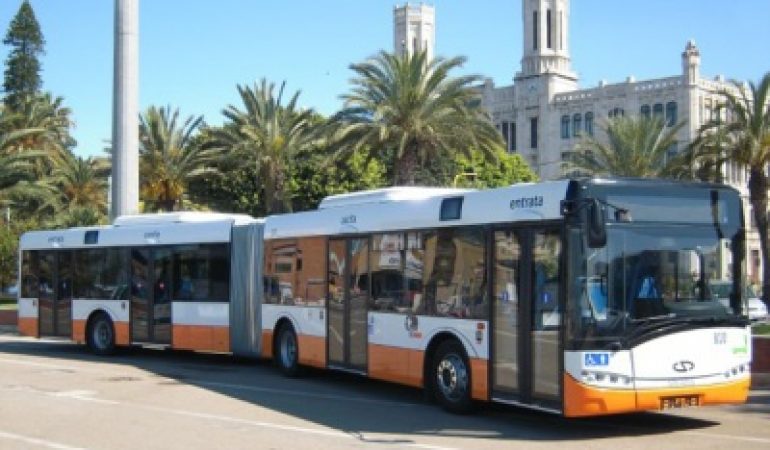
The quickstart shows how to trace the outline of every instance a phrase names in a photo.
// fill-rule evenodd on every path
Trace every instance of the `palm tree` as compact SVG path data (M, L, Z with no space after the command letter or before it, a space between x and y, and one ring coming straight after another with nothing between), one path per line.
M683 161L670 154L670 149L675 148L677 132L683 127L685 121L669 128L661 119L638 117L617 117L609 120L603 127L607 139L585 135L577 146L571 162L572 166L579 171L595 175L607 175L625 177L655 178L660 177L676 177Z
M291 211L291 205L288 197L287 180L290 162L299 153L312 148L321 127L312 109L300 109L297 104L300 92L295 92L284 106L284 95L285 81L274 94L275 85L263 79L252 87L238 85L238 91L243 105L243 109L230 105L222 112L227 120L225 125L214 132L214 143L222 150L228 152L229 158L254 163L263 186L265 211L267 214Z
M0 131L9 132L20 130L37 130L28 134L22 139L16 140L10 149L17 152L30 149L46 153L47 158L43 158L36 166L36 172L38 176L49 175L57 161L65 157L66 151L72 148L76 143L69 133L70 129L73 125L71 118L71 110L63 105L63 97L54 97L49 93L44 93L26 99L19 105L18 109L12 110L5 108L3 112L3 118L0 122Z
M202 124L202 117L188 117L180 123L178 109L172 110L170 106L157 108L152 105L144 114L140 115L139 133L140 137L140 167L141 195L145 202L156 205L163 210L170 211L181 205L190 179L217 171L212 165L217 159L217 150L204 148L194 134Z
M4 154L0 153L0 205L6 206L12 202L12 198L16 196L25 194L30 187L28 182L33 181L33 175L31 171L35 158L38 156L29 152L23 152L16 154Z
M11 124L15 119L8 110L0 106L0 205L7 206L14 203L16 199L29 210L27 199L38 196L42 191L36 183L37 179L34 169L45 154L38 151L24 150L20 144L26 140L33 139L45 131L41 129L17 129Z
M67 152L64 157L56 166L48 183L54 193L45 205L51 207L56 213L73 208L90 208L98 214L107 215L107 191L108 187L107 178L110 168L107 158L97 158L91 157L83 158Z
M417 168L427 162L451 158L458 152L469 156L472 148L480 149L491 160L496 149L503 146L502 138L482 109L478 92L472 85L481 81L480 77L473 75L450 78L449 72L465 63L465 58L457 57L447 60L438 58L428 62L425 51L401 57L384 51L362 63L349 66L356 74L351 92L342 96L345 103L343 110L336 115L334 121L341 124L335 134L342 146L337 155L345 155L357 150L369 148L378 153L379 159L386 159L392 154L395 184L415 185Z
M732 112L732 119L728 121L714 121L705 125L700 131L700 135L696 143L702 149L701 154L709 160L726 161L746 167L750 173L748 185L749 197L760 238L760 245L763 263L763 297L766 302L770 302L770 253L768 239L768 190L770 186L768 171L770 164L770 111L768 107L770 100L770 73L766 73L758 85L750 82L748 89L742 84L733 81L734 91L722 91L725 101L724 108Z

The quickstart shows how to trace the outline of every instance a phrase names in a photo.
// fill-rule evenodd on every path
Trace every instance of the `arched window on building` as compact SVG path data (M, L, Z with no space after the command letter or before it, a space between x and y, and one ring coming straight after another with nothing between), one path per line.
M621 108L617 107L609 111L608 116L611 118L623 117L624 115L624 110Z
M653 107L653 117L657 119L659 119L658 118L662 120L664 116L664 112L663 105L662 103L656 103Z
M590 136L593 136L594 134L593 126L594 122L594 116L593 112L587 112L585 115L585 129L586 133Z
M561 119L561 138L564 139L568 139L570 136L570 119L568 115L563 115Z
M651 116L651 110L650 105L646 104L641 106L641 108L640 113L643 118L649 119Z
M573 137L578 137L582 130L582 115L579 113L577 113L573 115L573 122L572 124L573 128L572 133Z
M673 101L666 103L666 120L667 126L674 126L677 121L678 110L677 103Z

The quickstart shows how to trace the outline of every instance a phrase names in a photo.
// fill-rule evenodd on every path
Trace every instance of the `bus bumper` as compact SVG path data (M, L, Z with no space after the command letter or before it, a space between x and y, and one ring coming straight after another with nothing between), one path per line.
M680 406L681 403L671 401L666 403L666 399L690 399L697 398L697 406L744 403L747 399L750 383L750 377L746 377L739 380L726 383L703 386L691 386L676 388L641 390L615 390L592 387L579 382L566 373L564 379L564 416L569 417L582 417L651 410L659 410L664 409L665 405Z

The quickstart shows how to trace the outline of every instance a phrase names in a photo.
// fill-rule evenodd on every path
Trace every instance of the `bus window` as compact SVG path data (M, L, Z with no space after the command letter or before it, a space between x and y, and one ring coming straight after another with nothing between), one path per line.
M426 272L425 298L429 300L434 314L439 316L486 319L488 314L486 291L486 250L484 229L480 227L465 227L440 229L425 237Z
M174 248L174 262L173 266L174 274L173 284L174 290L173 300L213 301L229 301L229 254L226 244L214 244L212 245L200 245L182 246Z
M128 294L127 283L127 274L125 270L125 250L117 248L105 248L101 249L88 249L75 251L74 296L79 299L127 299Z
M22 251L22 264L21 268L22 274L21 298L38 298L39 286L38 278L39 274L38 263L38 252L34 251Z

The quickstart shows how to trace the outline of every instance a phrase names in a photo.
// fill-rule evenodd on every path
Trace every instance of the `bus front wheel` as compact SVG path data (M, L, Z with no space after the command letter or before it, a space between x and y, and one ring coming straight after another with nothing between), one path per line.
M471 378L470 367L463 347L457 340L447 340L440 344L433 359L432 384L435 399L447 411L460 414L468 413L472 410L471 387Z
M113 324L109 317L103 313L99 313L89 322L89 326L87 332L87 343L90 350L97 355L112 355L115 351L115 336Z
M286 324L281 327L277 337L277 341L275 355L275 360L279 368L284 375L291 377L297 377L300 373L300 368L298 358L299 348L296 333L291 325Z

